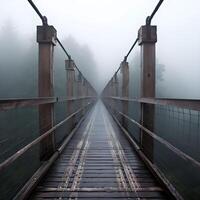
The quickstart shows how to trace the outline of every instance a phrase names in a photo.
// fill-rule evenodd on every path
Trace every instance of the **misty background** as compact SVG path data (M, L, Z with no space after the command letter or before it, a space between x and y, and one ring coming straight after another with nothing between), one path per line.
M80 69L96 89L100 92L119 66L125 55L136 38L139 27L145 23L145 19L152 11L158 1L156 0L141 0L136 1L128 0L124 1L120 0L103 0L99 1L95 0L77 0L73 1L65 0L54 1L40 0L34 1L43 14L47 16L49 24L54 26L58 30L58 35ZM197 88L200 84L199 78L200 70L199 64L200 62L200 42L199 38L200 32L200 22L198 13L200 6L198 0L185 1L179 0L166 0L156 15L152 23L158 26L157 59L157 97L185 98L200 98L200 92ZM40 20L26 0L1 0L0 29L0 82L1 86L0 93L0 97L28 97L37 95L37 62L36 25L41 25ZM139 56L139 48L136 48L130 55L128 59L130 66L134 67L133 64L139 58L132 55L136 53ZM59 66L64 68L64 55L56 58L63 58ZM17 88L13 92L13 87Z
M55 1L45 0L33 0L43 14L47 16L49 25L53 25L57 30L59 38L84 75L96 89L100 93L117 69L135 40L140 26L145 24L146 17L150 14L159 0L59 0ZM158 41L156 47L156 87L157 97L200 99L199 85L200 63L200 22L199 18L200 2L196 0L165 0L152 22L158 29ZM38 45L36 41L36 26L42 24L37 15L26 0L1 0L0 25L0 98L29 98L38 96L37 86L38 82ZM155 133L199 161L200 157L199 147L200 143L199 112L184 109L178 110L166 107L157 107L155 115ZM4 160L39 136L38 107L31 108L27 107L0 112L0 162ZM6 173L0 175L0 179L2 183L0 199L9 199L32 175L40 165L39 154L39 145L32 152L27 152L24 158L9 168ZM180 184L181 188L190 195L194 193L199 195L199 184L195 184L195 180L199 180L200 175L184 164L175 159L171 162L171 154L164 155L161 146L156 146L159 157L158 161L173 182ZM55 48L54 65L55 96L66 96L66 79L65 62L66 56L58 44ZM140 46L135 46L128 59L130 66L130 85L129 90L130 98L140 98ZM66 104L57 103L55 107L55 123L66 118ZM140 122L140 105L130 101L128 116ZM137 142L140 131L139 128L129 124L128 129ZM77 102L73 108L80 106ZM119 79L122 73L118 72ZM168 165L170 173L166 170Z

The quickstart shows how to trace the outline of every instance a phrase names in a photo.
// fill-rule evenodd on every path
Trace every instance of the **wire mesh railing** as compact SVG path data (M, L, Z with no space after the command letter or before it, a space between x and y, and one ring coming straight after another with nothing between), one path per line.
M54 27L48 25L47 18L43 16L31 0L29 2L41 19L43 25L37 27L38 57L35 55L34 68L34 81L31 85L24 83L32 96L23 95L23 91L16 95L16 99L14 93L9 96L1 94L0 105L0 172L0 179L3 184L0 188L0 199L13 199L11 198L24 199L61 152L79 125L96 101L97 95L95 90L85 78L68 53L62 43L57 37L57 32ZM34 49L37 49L35 41ZM32 77L27 77L28 81ZM14 87L18 88L17 83ZM18 51L15 47L14 51ZM55 46L58 44L60 47Z
M177 199L200 199L199 189L200 175L200 162L199 158L200 132L199 128L200 126L199 116L200 108L200 100L196 99L178 99L156 98L156 80L158 79L160 67L158 62L156 62L156 53L155 48L157 40L157 27L149 25L153 16L163 1L160 1L151 16L147 18L146 25L139 28L138 37L118 69L106 86L102 93L102 98L104 103L116 121L147 165L164 185L171 194ZM130 61L129 63L127 62L128 56Z

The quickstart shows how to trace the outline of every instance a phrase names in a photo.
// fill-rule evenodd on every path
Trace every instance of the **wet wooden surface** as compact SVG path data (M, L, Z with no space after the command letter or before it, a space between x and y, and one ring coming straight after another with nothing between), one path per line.
M140 200L145 199L169 199L143 163L138 157L123 134L119 129L101 102L99 101L83 123L66 148L63 153L52 167L44 178L37 187L33 193L31 199L110 199L136 199Z

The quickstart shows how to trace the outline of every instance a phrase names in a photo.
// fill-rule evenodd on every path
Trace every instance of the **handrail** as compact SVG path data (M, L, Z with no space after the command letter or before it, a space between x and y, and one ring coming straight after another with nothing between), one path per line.
M27 199L35 187L39 182L41 179L52 165L54 162L63 151L66 146L69 142L70 140L78 129L85 118L83 116L76 126L66 138L62 143L60 147L58 147L54 153L50 158L48 161L43 162L41 166L39 168L33 175L26 183L23 187L17 194L13 199L14 200L18 200Z
M55 132L52 132L54 131L65 123L74 116L79 113L93 103L90 102L85 106L79 109L60 122L44 133L40 136L24 147L5 160L5 161L0 164L0 172L15 161L15 160L21 156L26 152L32 147L37 144L52 133L55 134Z
M151 171L158 179L161 183L163 183L167 190L178 200L183 200L182 196L177 191L175 188L165 176L154 163L151 162L148 158L143 152L141 148L139 146L132 138L130 135L130 134L120 123L118 119L117 120L116 115L115 117L111 111L111 114L113 118L116 122L120 128L124 133L126 137L127 137L129 141L133 146L138 154L145 163L147 166ZM109 104L109 108L112 109L110 105Z
M188 161L190 162L197 167L199 167L200 169L200 162L194 159L190 156L183 152L182 151L171 144L164 139L160 137L153 132L143 126L139 123L133 119L131 118L127 115L121 112L110 106L113 110L121 115L136 125L146 133L156 140L160 143L162 144L177 155L183 159Z
M44 104L56 103L59 102L74 101L84 99L89 99L96 98L93 96L83 96L81 97L77 97L79 98L74 97L70 98L54 97L35 98L28 98L22 99L18 98L4 99L0 99L0 111L3 111L18 108L25 107L36 106Z
M200 100L196 99L197 100L193 99L172 99L166 98L168 99L160 98L145 98L131 99L122 97L118 97L110 96L111 97L106 97L104 98L109 98L111 99L123 101L136 102L148 104L159 105L173 106L182 108L187 109L193 110L200 111Z

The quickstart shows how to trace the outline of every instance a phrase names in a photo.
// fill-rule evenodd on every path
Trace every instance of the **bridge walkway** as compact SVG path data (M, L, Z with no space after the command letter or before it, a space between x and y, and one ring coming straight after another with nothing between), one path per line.
M89 200L96 199L140 199L169 199L164 191L152 175L148 170L143 162L139 158L108 112L102 103L98 102L86 118L62 154L43 179L32 194L31 199L91 199Z

